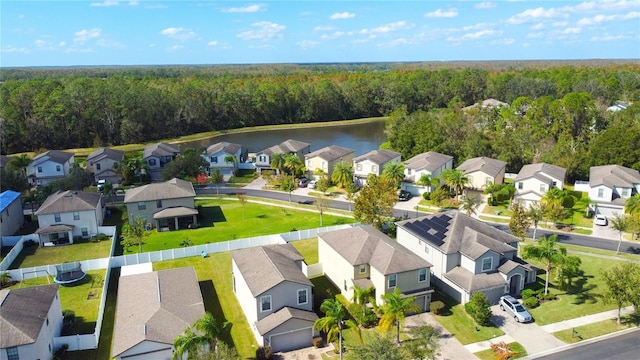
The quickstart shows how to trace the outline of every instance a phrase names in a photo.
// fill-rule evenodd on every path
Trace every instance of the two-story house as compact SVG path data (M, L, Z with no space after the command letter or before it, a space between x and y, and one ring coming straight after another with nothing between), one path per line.
M313 311L312 284L303 272L304 260L298 251L290 244L283 244L248 248L232 251L233 284L234 292L238 300L257 341L260 346L270 345L275 352L291 350L311 346L313 337L317 334L313 326L318 317Z
M69 174L75 160L74 154L56 150L50 150L46 152L35 156L27 169L27 174L29 182L36 185L46 185L51 182L60 179Z
M535 282L537 269L523 260L517 257L518 238L504 232L458 211L445 212L397 222L397 241L411 251L432 264L431 270L434 284L461 303L467 303L474 292L480 291L486 295L490 303L497 303L501 295L508 294L519 296L525 284Z
M94 182L103 179L111 183L118 183L122 180L121 176L117 175L116 169L119 164L124 158L125 153L119 150L107 148L100 148L90 153L86 160L86 165L87 171L91 173L94 177Z
M595 166L590 168L589 183L589 198L596 203L598 213L608 216L613 216L617 213L620 214L624 213L624 208L626 200L635 194L640 193L640 171L617 165L606 165L604 166Z
M518 203L524 208L528 208L531 203L540 202L546 192L551 188L556 187L562 190L566 174L566 169L558 166L544 163L538 163L536 164L530 164L523 166L514 181L515 189L514 201Z
M335 165L342 162L348 165L351 165L353 161L355 150L335 145L331 145L312 152L305 155L305 164L307 171L307 178L316 178L316 173L320 170L329 177L332 175Z
M257 170L260 174L264 170L274 170L271 164L271 154L295 154L300 160L304 162L304 158L306 154L310 153L310 144L305 142L291 139L287 140L256 153L255 164Z
M207 161L208 165L207 171L210 176L213 172L217 168L223 176L231 176L238 168L238 163L243 162L246 158L246 150L244 150L240 144L225 142L220 142L211 145L205 150L201 156Z
M415 303L422 312L428 311L430 306L432 290L430 278L431 263L416 255L403 246L372 226L368 225L321 233L318 234L318 254L325 276L338 287L347 299L352 299L354 286L366 289L372 286L375 290L375 298L377 302L382 303L382 297L385 293L394 291L398 289L403 295L416 297Z
M353 167L356 186L362 186L366 185L366 179L370 174L374 174L378 176L382 174L385 165L392 163L400 163L401 159L401 155L400 153L385 149L376 149L354 158L353 161Z
M453 157L435 152L425 152L417 155L408 160L405 161L405 178L401 185L401 189L410 192L414 195L419 195L424 193L433 191L432 186L419 184L422 176L427 175L433 179L439 176L445 169L452 169L453 165Z
M145 163L151 179L155 181L160 179L162 170L166 164L174 160L180 153L180 147L177 145L169 144L160 142L155 144L146 146L143 153L143 160Z
M506 162L486 157L477 157L466 160L455 169L462 171L467 178L466 188L473 190L478 190L482 191L491 184L503 184L506 167Z
M10 190L6 190L0 194L0 236L10 236L16 233L22 226L24 222L24 217L20 193Z
M0 360L31 359L52 359L55 352L54 337L60 336L63 325L63 318L59 293L59 284L51 284L38 286L6 289L0 290Z
M174 339L196 321L204 316L205 312L203 299L193 266L157 271L131 271L131 275L123 266L123 274L119 279L115 319L113 334L112 357L118 360L171 360L174 352Z
M197 217L198 211L195 207L195 191L192 183L181 179L174 178L168 181L160 183L154 183L126 190L124 200L129 216L129 222L133 222L136 217L140 216L150 228L154 227L159 231L165 231L183 229L187 229L193 224L197 224Z
M66 191L58 191L47 198L35 213L38 218L39 229L35 232L39 235L41 245L45 246L58 244L73 243L74 237L79 237L86 238L98 234L98 227L102 226L105 212L101 193L68 190Z

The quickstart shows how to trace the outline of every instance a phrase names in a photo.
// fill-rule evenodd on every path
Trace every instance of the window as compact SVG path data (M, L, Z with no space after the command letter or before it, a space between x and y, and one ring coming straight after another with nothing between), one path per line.
M57 213L58 214L54 214L54 222L61 222L61 214Z
M599 198L603 198L604 196L604 189L600 188L599 190L598 188L598 193L597 197Z
M358 171L362 171L362 164L360 163L359 162L356 166L356 170Z
M10 360L19 360L19 356L17 347L8 347L10 348L6 348L7 359Z
M491 177L486 177L485 180L485 184L487 185L491 185L493 182ZM468 181L471 182L471 181L472 180Z
M98 163L96 165L96 170L101 170L101 165L102 164Z
M89 236L88 232L88 228L84 227L83 228L82 226L81 231L83 237L87 237Z
M327 163L324 161L321 162L321 167L322 169L326 169L327 167Z
M488 271L492 269L492 262L493 258L492 257L482 258L482 271Z
M156 159L149 159L148 161L148 165L151 166L156 166Z
M43 171L41 166L38 166L37 168L37 172L40 173L44 172Z
M162 200L157 200L156 203L156 207L158 208L162 208Z
M361 264L359 267L359 273L361 274L366 272L366 266L365 264Z
M79 212L73 212L73 219L76 220L80 220L80 217Z
M540 184L540 192L545 192L546 190L546 184Z
M425 282L427 278L427 269L420 269L419 272L419 277L418 281L421 282Z
M262 296L260 299L260 306L261 312L271 311L271 295L265 295L267 296Z
M406 169L408 177L409 176L411 175L411 169Z
M47 316L46 321L46 326L50 325L49 324L49 320Z
M211 156L210 158L210 162L214 164L217 164L218 162L218 158L214 156Z
M299 289L297 293L298 301L298 305L307 304L308 300L308 294L307 289Z
M429 253L429 247L427 246L424 247L424 252L427 253Z
M138 202L138 210L146 210L146 203L144 202Z
M621 192L621 196L624 197L628 197L629 195L629 188L623 188Z
M371 168L371 172L373 173L377 173L378 171L378 167L376 165L372 165Z
M553 188L557 186L557 182L556 181L552 181L551 186L551 188Z
M523 182L518 182L518 190L522 190L523 188Z
M56 165L56 171L59 172L61 171L61 166L60 165Z
M344 290L346 291L348 290L347 285L346 279L345 281L344 279L343 284Z
M388 288L395 288L397 284L397 274L390 274L388 278Z

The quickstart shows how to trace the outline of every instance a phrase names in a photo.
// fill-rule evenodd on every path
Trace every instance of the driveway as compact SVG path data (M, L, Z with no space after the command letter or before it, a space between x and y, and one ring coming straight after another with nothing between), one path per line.
M593 227L592 232L592 236L602 238L604 239L619 240L619 233L611 227L611 224L609 220L609 224L606 226L599 226L594 224Z
M405 331L413 327L427 324L432 326L441 333L439 354L435 359L444 360L477 360L477 357L467 350L462 344L437 322L431 313L422 313L406 317L405 322Z

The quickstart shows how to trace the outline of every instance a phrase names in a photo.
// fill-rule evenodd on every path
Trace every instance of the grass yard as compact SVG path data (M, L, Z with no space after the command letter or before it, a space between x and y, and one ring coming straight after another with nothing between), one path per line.
M256 176L255 170L239 170L238 175L236 176L231 176L227 183L227 186L232 187L242 187L250 183L255 180Z
M68 262L109 257L111 248L111 241L92 242L88 239L84 239L79 241L75 241L73 244L48 247L33 246L25 247L11 265L10 269L31 267Z
M630 322L628 317L624 317L620 325L617 324L615 319L611 319L574 328L576 332L574 335L573 329L568 329L556 332L552 334L557 338L567 343L575 343L584 340L604 335L629 328L633 326L637 326L637 323Z
M492 206L488 204L485 206L482 213L485 214L493 215L497 215L511 217L513 213L511 209L509 207L509 203L507 200L506 202L502 202L495 206Z
M318 263L318 238L303 240L298 241L294 241L289 244L293 245L297 249L304 258L306 263L309 265Z
M275 234L288 232L294 229L308 229L320 227L320 217L318 213L282 207L276 207L254 202L247 202L243 207L239 201L212 198L196 201L197 206L201 206L201 217L199 221L202 227L197 229L181 230L166 232L150 231L142 246L142 252L148 252L181 247L181 243L187 239L194 245L219 242L269 234ZM325 214L323 216L323 226L356 222L353 218ZM131 246L125 253L138 252L138 246Z
M511 350L518 354L508 359L516 359L521 358L527 356L526 350L520 343L516 342L511 343L507 344ZM486 350L474 353L475 356L482 360L492 360L497 359L494 349L488 349Z
M499 223L504 223L508 224L510 221L510 219L498 218L500 217L487 216L479 215L479 218L482 220Z

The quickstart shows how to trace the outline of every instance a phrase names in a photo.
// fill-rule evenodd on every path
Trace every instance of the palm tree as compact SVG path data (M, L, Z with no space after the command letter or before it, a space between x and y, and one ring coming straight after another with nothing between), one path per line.
M411 296L407 297L403 297L397 286L393 292L384 293L382 297L385 303L382 308L383 310L383 314L380 320L378 327L381 331L388 332L395 324L396 328L396 343L400 342L399 336L400 332L400 327L408 313L421 311L420 309L414 302L416 298Z
M477 200L478 199L472 197L464 196L461 208L468 216L471 216L475 214L477 210L481 203L481 202Z
M611 227L619 232L619 242L617 248L616 254L619 254L619 250L621 245L622 240L623 232L627 231L629 227L628 217L624 215L622 215L615 213L613 218L611 220Z
M294 176L300 176L304 171L304 164L300 158L294 153L284 155L284 165L286 169L288 169L290 174Z
M356 304L360 304L362 306L363 314L365 313L367 300L368 300L376 289L372 286L365 288L354 285L352 286L353 294L353 300Z
M26 169L33 160L26 154L19 154L21 155L13 156L7 165L9 167L13 169L22 171L25 175L27 173Z
M353 173L352 166L344 163L345 162L340 162L335 165L333 171L331 178L333 182L340 186L341 188L345 188L348 184L353 183Z
M640 193L637 193L626 200L625 205L625 213L630 214L637 213L635 212L640 212Z
M325 315L324 317L317 319L314 323L314 329L324 331L327 337L327 342L334 342L338 336L339 342L339 347L340 359L342 359L342 331L345 326L348 328L352 328L358 331L359 329L356 323L352 320L344 321L345 314L345 310L342 304L339 300L334 298L335 299L325 299L319 308ZM360 332L357 336L361 337Z
M432 177L431 174L422 174L418 181L417 180L417 184L427 187L429 187L428 192L431 192L432 190L431 188L439 185L439 179L436 177Z
M199 348L202 343L202 338L198 335L192 331L190 327L186 327L182 334L178 335L174 340L174 347L175 349L172 355L172 360L182 359L182 355L186 352L188 355L188 359L192 359L197 355Z
M503 188L503 184L498 184L490 183L485 187L484 192L484 193L489 195L489 202L488 200L489 205L493 206L497 205L497 197L499 193L502 189Z
M463 171L455 169L447 169L441 173L443 177L446 185L450 187L454 191L456 195L460 195L464 187L468 182L468 178L466 176Z
M201 337L201 341L204 342L206 341L209 345L209 351L214 351L216 348L219 336L224 328L230 324L227 322L223 323L221 327L214 317L210 312L206 312L204 316L196 321L193 325L195 329L203 333Z
M546 271L545 278L545 296L548 292L549 274L553 265L560 264L568 251L563 247L556 247L557 235L552 235L550 236L541 238L536 245L532 245L526 246L523 250L524 258L534 258L544 262Z
M389 162L384 166L382 174L386 176L391 179L394 184L396 188L399 188L404 177L404 164L400 162Z
M275 169L276 169L280 172L282 172L284 168L285 164L284 154L282 153L272 153L270 157L270 166Z
M533 238L534 242L536 239L536 235L537 229L539 222L543 220L544 216L544 211L542 207L539 203L532 203L530 206L527 214L530 219L533 223L534 227Z

